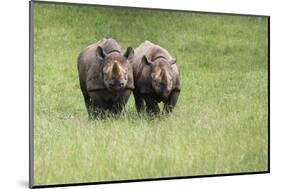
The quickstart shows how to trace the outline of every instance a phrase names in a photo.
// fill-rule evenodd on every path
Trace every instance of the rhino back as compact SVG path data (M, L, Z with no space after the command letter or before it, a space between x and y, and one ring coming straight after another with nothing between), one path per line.
M135 49L135 53L133 59L132 57L131 64L133 69L133 73L135 88L135 90L139 90L138 91L143 93L151 91L151 87L150 86L147 82L149 82L148 77L149 79L149 74L151 71L149 66L142 64L142 58L148 51L152 46L147 42L143 42L140 46Z

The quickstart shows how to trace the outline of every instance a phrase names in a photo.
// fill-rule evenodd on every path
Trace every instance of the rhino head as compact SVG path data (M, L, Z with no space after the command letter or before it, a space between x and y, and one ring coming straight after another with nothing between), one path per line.
M151 83L154 90L158 95L164 97L164 98L168 98L172 90L173 86L173 74L172 65L176 63L176 59L168 60L164 57L160 57L153 61L149 60L146 56L143 56L142 61L144 63L150 66L151 68Z
M133 57L134 53L134 52L133 48L129 47L127 49L125 53L121 54L120 52L114 51L108 54L104 52L104 50L99 46L97 49L97 55L103 65L102 74L103 82L107 89L112 91L117 90L121 90L125 88L128 82L129 66L130 68L129 60Z

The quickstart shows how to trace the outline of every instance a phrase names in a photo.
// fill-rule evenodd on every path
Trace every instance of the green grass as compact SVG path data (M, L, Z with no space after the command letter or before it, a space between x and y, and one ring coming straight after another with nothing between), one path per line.
M268 25L267 18L255 17L230 16L176 12L164 12L148 10L127 9L41 4L35 3L34 12L35 22L34 59L34 181L34 185L117 180L199 175L261 171L268 170L268 94L267 43ZM106 37L114 38L125 48L130 45L135 48L144 40L149 40L166 48L176 58L181 75L182 92L174 112L170 117L163 117L152 120L145 117L138 117L135 109L133 96L131 96L125 111L119 119L99 120L89 121L80 89L76 64L77 56L84 47Z

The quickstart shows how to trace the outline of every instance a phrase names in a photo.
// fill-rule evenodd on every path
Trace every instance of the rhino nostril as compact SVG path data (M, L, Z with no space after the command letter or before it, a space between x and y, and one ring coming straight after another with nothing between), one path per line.
M110 88L113 87L113 83L109 83L109 86Z
M122 82L118 85L120 85L120 87L124 87L124 83Z

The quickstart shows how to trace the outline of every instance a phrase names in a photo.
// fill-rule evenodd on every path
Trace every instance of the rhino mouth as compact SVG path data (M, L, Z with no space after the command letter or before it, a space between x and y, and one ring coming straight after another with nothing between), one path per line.
M121 87L117 86L118 87L108 87L107 90L111 92L118 91L126 90L125 89L125 87Z
M123 85L117 85L119 86L116 85L114 86L108 86L108 88L107 89L111 91L117 91L122 90L126 87Z
M125 88L117 87L112 87L114 88L110 87L107 89L110 91L120 91L124 89Z

